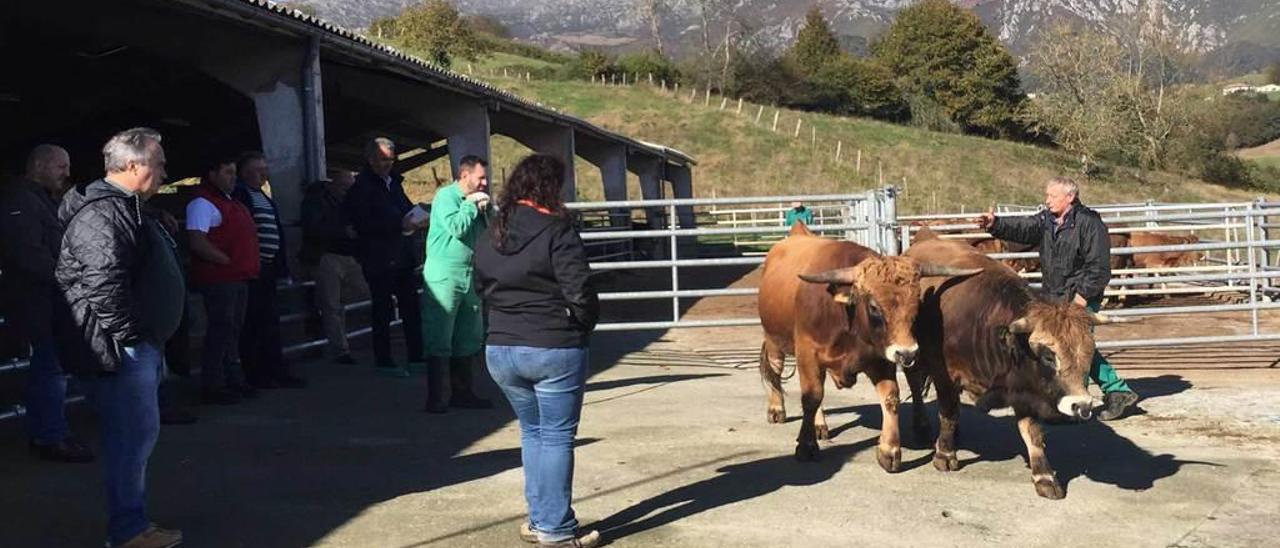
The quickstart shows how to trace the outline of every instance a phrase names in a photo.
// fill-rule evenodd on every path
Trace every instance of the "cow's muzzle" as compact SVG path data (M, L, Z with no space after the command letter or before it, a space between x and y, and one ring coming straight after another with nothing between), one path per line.
M886 349L886 357L896 365L904 369L909 369L915 365L918 353L918 345L914 345L910 347L905 347L893 345Z
M1092 398L1085 396L1067 396L1058 401L1057 410L1064 415L1070 416L1080 420L1089 420L1092 416L1093 402Z

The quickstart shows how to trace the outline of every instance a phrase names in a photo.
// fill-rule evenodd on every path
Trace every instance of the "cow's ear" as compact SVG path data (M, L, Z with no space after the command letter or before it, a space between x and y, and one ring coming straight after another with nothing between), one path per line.
M1033 327L1031 323L1027 318L1023 317L1012 322L1008 327L1010 332L1020 334L1027 334L1033 332Z
M838 303L847 307L851 307L856 305L858 300L856 293L852 291L846 292L835 292L833 295L833 300Z

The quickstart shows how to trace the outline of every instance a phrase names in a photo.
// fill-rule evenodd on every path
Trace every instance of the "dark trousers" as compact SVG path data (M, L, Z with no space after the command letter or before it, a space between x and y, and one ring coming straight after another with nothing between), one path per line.
M247 380L251 383L280 379L288 374L281 347L277 282L279 270L278 261L262 261L259 278L248 281L248 295L240 341L240 358Z
M405 339L409 361L421 361L423 354L423 350L420 303L417 291L423 284L413 269L405 267L372 269L365 265L361 265L370 291L372 304L372 336L376 365L386 365L392 363L390 348L390 324L393 319L393 294L397 302Z
M201 373L202 389L206 392L239 387L245 383L240 356L240 343L242 339L242 328L245 324L248 290L245 282L232 282L203 286L197 289L203 297L206 313L207 325L201 357Z

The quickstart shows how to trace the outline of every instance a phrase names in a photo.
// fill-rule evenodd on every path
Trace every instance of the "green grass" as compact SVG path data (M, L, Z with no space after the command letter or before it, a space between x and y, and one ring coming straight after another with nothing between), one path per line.
M1052 176L1077 172L1077 160L1071 155L1045 148L968 136L938 133L876 121L781 110L776 132L771 130L775 109L766 106L758 124L754 119L761 106L745 104L740 115L733 100L720 111L721 98L713 95L708 106L702 93L690 104L686 87L677 98L649 86L607 87L572 81L526 81L500 77L486 79L519 95L628 136L673 147L692 155L699 163L694 169L695 194L701 196L851 193L890 184L907 189L898 204L909 213L982 209L993 203L1039 203L1043 182ZM1172 174L1118 168L1083 182L1085 202L1109 203L1151 200L1174 202L1240 200L1255 197L1257 193L1230 189ZM495 136L492 148L492 179L498 185L512 165L530 151L507 137ZM579 157L576 167L579 200L602 200L599 169ZM442 178L448 175L447 163L438 161L407 175L416 199L426 199L433 191L431 168ZM499 53L491 58L498 68L510 62L544 63ZM628 185L629 197L639 199L638 182L633 175ZM802 120L799 139L793 137L797 120ZM839 163L834 159L837 142L842 150ZM855 164L861 150L861 171Z
M485 74L492 70L500 71L504 68L520 67L535 70L556 67L557 64L545 61L502 52L493 52L480 58L475 63L470 63L479 74ZM455 62L454 68L465 73L468 67L468 61L462 60Z
M1263 166L1280 169L1280 156L1273 156L1269 157L1258 157L1252 158L1249 160Z

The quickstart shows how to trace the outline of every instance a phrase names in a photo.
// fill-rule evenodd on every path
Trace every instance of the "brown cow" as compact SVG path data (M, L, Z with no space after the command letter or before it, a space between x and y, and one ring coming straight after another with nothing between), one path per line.
M922 282L923 299L916 324L921 364L907 373L914 401L913 428L923 434L929 432L921 395L926 377L936 385L940 424L933 463L941 472L958 470L955 437L959 416L959 393L962 389L987 407L1013 406L1027 451L1037 494L1054 500L1064 496L1045 455L1043 434L1037 419L1066 415L1082 419L1090 418L1093 403L1084 383L1096 347L1090 325L1108 320L1073 304L1048 302L1033 292L1026 281L970 247L930 236L919 239L906 255L920 261L960 268L982 268L981 274L949 280L933 279Z
M830 372L838 389L854 385L858 372L864 372L876 386L883 412L883 426L877 453L879 464L889 473L900 470L901 456L897 414L899 398L895 364L907 368L914 364L918 348L912 329L919 303L921 276L949 275L958 271L918 265L914 260L901 257L885 257L853 242L829 240L816 236L801 223L795 224L787 238L774 245L765 259L758 300L759 312L765 334L759 369L768 393L768 422L781 424L785 419L781 375L786 354L795 356L802 396L803 417L794 455L801 461L816 459L819 452L817 439L828 439L828 429L821 408L826 374Z
M1034 252L1038 251L1038 246L1025 244L992 238L982 238L980 239L970 240L970 245L985 254L1000 253L1011 253ZM1036 272L1039 268L1039 261L1035 258L1024 258L1020 259L1002 259L1001 262L1016 272Z
M1174 251L1170 252L1142 253L1133 254L1132 265L1138 268L1168 268L1193 265L1202 258L1204 252L1196 251ZM1194 244L1201 242L1197 235L1174 235L1150 232L1132 232L1129 238L1129 245L1136 247Z

